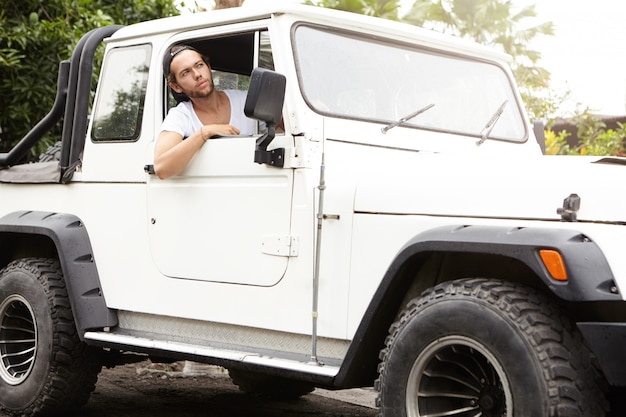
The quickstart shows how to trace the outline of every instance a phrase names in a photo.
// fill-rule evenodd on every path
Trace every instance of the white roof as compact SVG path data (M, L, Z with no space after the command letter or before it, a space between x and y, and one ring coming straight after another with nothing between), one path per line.
M288 4L278 5L270 3L256 6L242 7L218 10L189 14L147 21L124 27L117 31L111 38L112 40L142 37L166 33L175 33L208 27L243 22L268 19L275 15L289 14L300 20L318 22L330 26L371 33L439 48L497 60L509 60L508 55L466 39L457 38L434 31L395 21L325 8L295 4Z

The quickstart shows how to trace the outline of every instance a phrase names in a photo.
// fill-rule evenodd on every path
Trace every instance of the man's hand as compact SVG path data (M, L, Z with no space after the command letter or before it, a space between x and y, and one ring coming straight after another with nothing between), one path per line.
M241 131L235 127L231 125L218 125L214 124L212 125L206 125L202 126L201 130L201 134L202 138L205 142L212 137L216 136L234 135L238 135Z

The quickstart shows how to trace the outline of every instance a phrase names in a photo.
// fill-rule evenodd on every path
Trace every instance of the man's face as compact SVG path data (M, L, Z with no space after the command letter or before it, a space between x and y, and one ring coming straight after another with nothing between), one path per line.
M207 97L213 92L214 88L210 66L206 64L198 52L191 50L184 50L175 56L170 65L170 71L174 76L175 82L170 82L170 87L175 91L179 93L183 93L190 98L202 98Z

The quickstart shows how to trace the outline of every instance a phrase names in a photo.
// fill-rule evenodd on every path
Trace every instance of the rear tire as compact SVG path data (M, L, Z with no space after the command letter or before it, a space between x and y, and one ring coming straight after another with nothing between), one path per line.
M28 258L12 262L0 272L0 407L11 414L23 416L32 416L53 414L62 415L76 409L86 403L95 386L100 368L98 349L90 348L79 340L59 262L52 259Z
M38 162L60 161L60 157L62 146L62 141L57 141L52 145L48 147L46 151L41 154L38 159Z
M537 417L597 417L604 416L608 408L602 388L604 384L578 331L556 306L538 292L517 284L479 279L443 283L410 302L398 321L392 325L381 359L376 387L379 392L378 404L384 417L420 417L432 415L453 415L493 417L532 416Z

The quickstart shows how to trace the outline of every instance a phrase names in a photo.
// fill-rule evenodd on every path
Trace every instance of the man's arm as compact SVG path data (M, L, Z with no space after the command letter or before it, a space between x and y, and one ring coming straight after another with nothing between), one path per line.
M155 147L154 169L157 176L161 179L165 179L180 174L185 168L193 157L209 138L215 135L234 135L239 134L239 130L231 125L205 125L199 130L184 140L182 135L176 132L166 131L162 131L159 135Z

